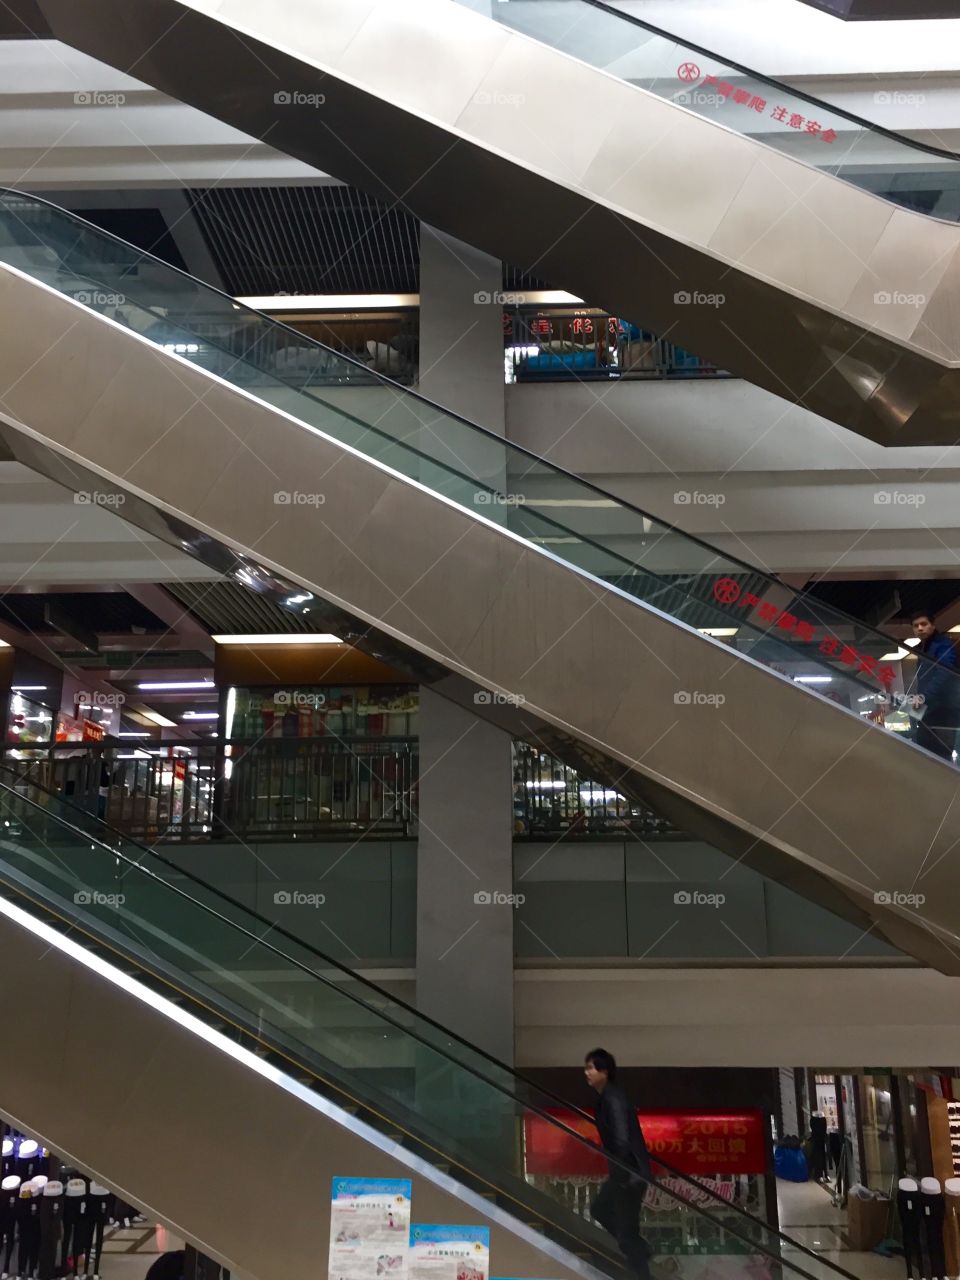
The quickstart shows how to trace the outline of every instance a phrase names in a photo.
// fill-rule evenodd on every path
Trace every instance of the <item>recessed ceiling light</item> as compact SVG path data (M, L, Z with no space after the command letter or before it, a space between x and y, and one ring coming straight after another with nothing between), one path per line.
M149 710L145 710L139 713L161 727L172 728L177 727L177 723L162 714Z
M342 639L330 633L263 633L261 634L235 635L215 635L211 638L217 643L224 645L270 645L293 644L297 645L338 644L343 643Z
M210 680L192 681L155 681L138 683L138 689L146 691L183 690L211 689L215 688L214 682Z

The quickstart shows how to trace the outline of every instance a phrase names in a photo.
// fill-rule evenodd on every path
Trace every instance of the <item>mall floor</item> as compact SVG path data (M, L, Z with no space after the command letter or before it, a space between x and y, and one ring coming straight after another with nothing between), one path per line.
M102 1280L143 1280L152 1264L160 1253L183 1248L183 1242L165 1228L144 1222L126 1227L109 1228L105 1234L100 1273Z
M864 1280L903 1280L905 1273L903 1256L887 1258L871 1252L858 1252L850 1250L845 1237L846 1209L833 1207L829 1189L815 1182L797 1183L777 1179L777 1191L781 1230L801 1244L823 1256L825 1260L843 1268ZM798 1252L797 1264L809 1272L810 1268Z

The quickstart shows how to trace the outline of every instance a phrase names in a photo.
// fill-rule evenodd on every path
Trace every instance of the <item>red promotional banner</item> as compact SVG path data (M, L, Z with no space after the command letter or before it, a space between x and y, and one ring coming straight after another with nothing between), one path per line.
M766 1157L763 1133L763 1112L759 1110L698 1112L657 1110L637 1112L651 1157L659 1156L672 1167L688 1175L766 1173ZM525 1159L527 1174L563 1177L605 1177L607 1170L607 1161L600 1151L591 1149L540 1117L528 1115L525 1119ZM571 1111L552 1109L548 1114L595 1144L598 1140L596 1129L591 1121Z

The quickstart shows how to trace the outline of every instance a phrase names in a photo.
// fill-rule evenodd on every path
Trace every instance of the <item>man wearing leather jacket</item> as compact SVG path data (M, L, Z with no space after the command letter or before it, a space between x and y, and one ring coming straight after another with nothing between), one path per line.
M649 1247L640 1234L639 1217L647 1184L651 1177L649 1156L637 1116L624 1091L616 1082L617 1067L613 1055L602 1049L594 1049L585 1058L585 1076L588 1084L598 1095L595 1117L602 1147L608 1158L609 1177L591 1206L592 1217L613 1236L635 1274L642 1280L649 1280Z

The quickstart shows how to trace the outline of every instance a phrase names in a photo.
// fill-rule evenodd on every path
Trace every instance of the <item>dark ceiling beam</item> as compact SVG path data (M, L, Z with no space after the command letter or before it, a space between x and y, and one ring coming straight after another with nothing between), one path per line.
M180 647L198 651L213 661L215 645L206 629L200 625L186 607L169 594L163 587L157 584L133 584L124 586L124 590L163 622L181 641Z
M69 639L74 646L78 646L89 654L98 654L98 642L96 634L80 625L68 612L48 600L44 604L43 610L45 623Z

